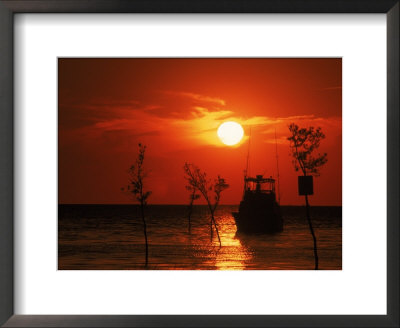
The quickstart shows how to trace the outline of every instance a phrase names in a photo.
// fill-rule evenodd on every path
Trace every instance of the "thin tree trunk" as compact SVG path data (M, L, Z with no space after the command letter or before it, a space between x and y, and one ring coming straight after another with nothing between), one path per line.
M213 218L211 213L210 224L210 239L212 242L213 236Z
M222 247L221 239L220 237L218 228L215 220L213 216L213 220L217 235L220 247Z
M308 199L308 195L305 195L306 207L306 213L310 231L312 235L314 244L314 252L315 266L315 270L318 270L318 259L317 246L317 242L315 234L313 228L310 216L309 204Z
M141 212L143 224L144 233L145 241L145 265L147 268L148 264L148 243L147 232L147 228L144 213L144 205L145 204L141 203Z
M217 234L218 240L221 248L222 245L220 237L218 228L216 224L216 222L214 217L214 213L210 208L211 214L211 223L213 223ZM212 225L211 228L212 230Z
M193 200L192 200L189 206L188 221L188 233L191 234L191 219L193 204Z

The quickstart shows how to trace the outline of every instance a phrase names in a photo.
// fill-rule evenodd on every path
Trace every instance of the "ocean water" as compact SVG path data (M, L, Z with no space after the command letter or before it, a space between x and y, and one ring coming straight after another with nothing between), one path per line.
M238 206L222 205L216 210L216 219L221 237L222 247L220 247L215 231L211 240L210 235L210 217L206 206L198 205L193 208L191 234L188 233L187 205L149 205L146 209L147 230L149 243L149 264L147 269L155 270L314 270L313 242L307 223L304 207L282 206L282 212L284 220L284 232L272 235L242 235L236 233L236 227L232 212L237 211ZM59 205L58 236L58 269L64 270L145 270L145 248L142 222L138 205ZM311 214L318 244L319 268L327 270L342 270L342 222L341 207L311 207Z

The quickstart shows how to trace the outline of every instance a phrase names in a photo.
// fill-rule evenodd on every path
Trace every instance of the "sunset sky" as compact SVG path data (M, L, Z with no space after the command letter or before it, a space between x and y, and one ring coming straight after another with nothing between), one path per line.
M322 141L319 152L328 152L328 162L321 170L321 175L314 179L314 195L310 197L310 205L341 205L342 191L342 59L176 59L65 59L59 59L59 112L58 117L59 141L59 203L106 204L124 204L133 202L120 188L128 185L128 168L135 162L139 141L147 146L145 164L147 170L146 187L153 192L149 199L149 204L187 204L189 196L185 186L183 167L185 162L195 163L212 179L219 174L226 179L230 186L222 195L222 204L239 204L243 188L243 172L245 168L251 126L250 157L250 175L262 174L276 177L275 130L277 138L280 176L280 196L282 205L298 205L304 203L304 198L297 195L297 174L294 169L287 139L289 135L288 125L293 122L302 127L321 127L327 138ZM244 127L245 136L237 146L225 146L217 136L217 126L226 121L236 121Z

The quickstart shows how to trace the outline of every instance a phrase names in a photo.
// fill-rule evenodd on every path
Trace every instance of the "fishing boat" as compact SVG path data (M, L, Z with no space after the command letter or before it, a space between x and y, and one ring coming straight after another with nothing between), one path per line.
M272 177L264 178L263 175L256 175L256 178L244 176L244 191L242 200L239 206L239 211L233 213L237 228L237 232L250 233L275 233L283 231L283 221L279 205L276 199L275 186L275 181Z

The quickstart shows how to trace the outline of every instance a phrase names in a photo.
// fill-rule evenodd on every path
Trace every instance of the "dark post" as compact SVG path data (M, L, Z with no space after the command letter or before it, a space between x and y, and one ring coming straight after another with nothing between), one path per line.
M318 176L319 174L319 170L327 161L327 153L312 156L312 153L319 147L321 140L325 138L325 136L320 127L298 128L300 127L294 123L289 124L289 130L291 134L288 138L293 158L294 158L293 163L296 171L302 170L304 176L299 176L298 179L299 195L304 195L306 203L306 213L310 230L314 243L315 270L318 270L318 258L316 237L311 222L308 195L313 195L313 175Z
M148 264L148 244L147 231L147 227L145 218L144 213L144 203L142 200L140 205L141 211L141 213L143 225L145 241L145 265L147 268Z
M308 199L308 195L305 195L306 207L306 213L310 231L312 235L314 244L314 252L315 266L315 270L318 270L318 259L317 246L317 242L315 234L313 228L310 216L309 204Z
M298 179L298 189L299 195L303 195L305 196L306 208L306 214L309 227L313 239L314 247L315 271L316 270L318 270L318 263L317 242L316 237L314 231L311 220L310 213L310 208L308 200L308 195L313 195L313 177L304 175L305 176L299 176Z

